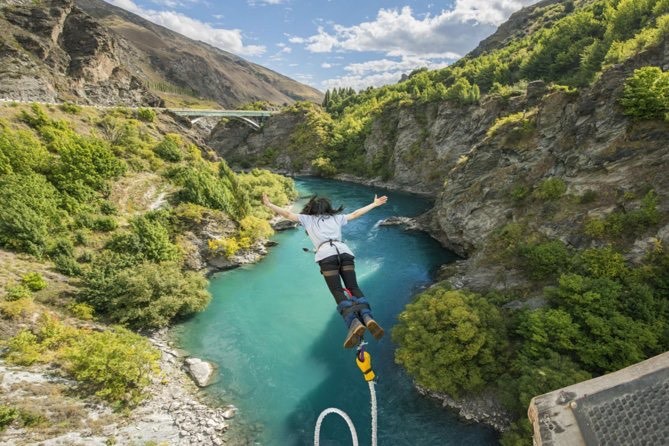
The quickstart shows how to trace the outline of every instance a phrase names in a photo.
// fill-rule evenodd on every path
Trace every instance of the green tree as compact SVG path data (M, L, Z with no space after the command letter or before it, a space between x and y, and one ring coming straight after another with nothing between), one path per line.
M144 262L132 267L122 268L124 261L122 257L105 255L93 263L93 266L84 279L84 287L79 297L82 301L93 306L97 314L111 321L136 329L152 329L166 326L176 318L183 317L204 309L209 302L210 296L206 289L207 285L206 279L197 273L182 271L179 265L171 262L158 263Z
M38 256L42 255L50 238L61 229L63 214L58 210L59 194L55 189L42 175L34 174L11 174L0 176L0 228L0 245L10 249L27 252Z
M661 68L654 66L648 66L635 70L632 76L626 79L622 97L620 101L627 115L631 116L638 119L663 119L669 112L669 73L662 72Z
M467 392L479 390L488 382L504 367L503 353L506 347L506 338L499 310L479 295L460 290L447 290L438 285L423 293L400 314L398 324L393 331L393 338L399 345L395 355L396 362L404 366L420 385L457 397Z
M139 261L146 260L157 262L178 260L180 254L177 247L171 242L168 230L158 219L154 218L150 214L137 217L131 221L131 231L115 235L113 239L108 243L107 247L121 254L129 254Z

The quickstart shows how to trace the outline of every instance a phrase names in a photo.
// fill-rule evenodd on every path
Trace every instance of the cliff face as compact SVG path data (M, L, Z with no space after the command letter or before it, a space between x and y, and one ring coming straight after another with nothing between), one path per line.
M0 21L0 96L7 99L54 102L58 100L66 100L107 105L133 105L140 104L156 106L162 105L162 100L147 89L143 82L130 72L123 62L123 54L132 51L125 43L118 40L103 27L75 6L73 0L47 0L38 4L27 2L5 6L2 10L3 16Z
M669 163L669 125L665 122L634 122L624 115L618 103L625 80L637 68L648 65L669 67L669 40L665 39L664 44L604 73L592 87L577 94L560 91L542 91L540 83L531 84L525 96L517 98L503 112L503 116L518 110L525 110L529 118L535 121L535 130L523 141L510 143L511 135L507 132L479 139L466 155L466 160L453 166L447 178L447 183L439 195L434 209L426 221L435 235L448 247L463 255L468 255L481 248L491 231L502 223L516 220L532 212L542 212L544 203L537 202L529 204L535 209L518 209L511 195L514 188L523 187L530 191L544 178L559 177L566 183L568 195L580 196L588 190L598 198L587 206L564 211L564 218L544 223L536 217L539 231L549 236L557 236L575 247L580 245L579 235L582 221L590 215L602 214L618 205L624 193L652 189L659 194L660 211L669 211L669 198L666 194L669 184L669 177L664 173Z
M445 102L388 109L372 122L372 129L363 144L365 160L385 159L388 179L371 179L372 183L429 194L436 197L435 208L420 221L445 246L465 257L479 253L493 231L506 223L520 220L533 222L533 229L552 238L557 237L575 247L582 247L582 224L588 216L605 214L621 205L621 197L626 193L642 194L652 188L659 196L659 210L669 211L669 177L665 174L669 161L669 125L665 122L635 122L625 116L619 102L625 80L635 69L648 65L669 68L669 43L665 37L664 43L606 71L591 87L572 92L550 88L541 81L530 82L524 95L507 98L485 98L480 105L458 106ZM208 142L227 159L248 164L279 154L283 161L270 165L283 167L291 165L291 155L283 150L282 141L288 140L301 120L277 114L261 130L255 131L233 122L217 127ZM559 212L540 200L531 200L520 207L513 195L514 190L524 190L531 193L544 179L558 177L567 185L566 194L577 197L586 193L598 197L587 204L577 204ZM529 127L520 133L514 126L503 126L493 134L488 131L498 119L515 114ZM494 271L483 278L481 271L476 282L488 282Z

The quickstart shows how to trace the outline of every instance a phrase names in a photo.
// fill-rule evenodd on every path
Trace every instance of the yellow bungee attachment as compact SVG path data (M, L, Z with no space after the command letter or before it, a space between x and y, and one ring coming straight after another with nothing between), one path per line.
M356 356L356 364L363 374L364 378L367 382L374 380L376 376L372 369L371 360L371 355L367 351L361 350Z

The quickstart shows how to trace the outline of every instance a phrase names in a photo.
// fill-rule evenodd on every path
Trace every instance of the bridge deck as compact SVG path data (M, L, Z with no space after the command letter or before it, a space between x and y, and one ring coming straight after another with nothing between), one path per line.
M203 117L204 116L233 117L268 117L277 112L267 111L245 110L226 110L204 109L199 110L197 109L168 109L172 112L178 115L183 116Z

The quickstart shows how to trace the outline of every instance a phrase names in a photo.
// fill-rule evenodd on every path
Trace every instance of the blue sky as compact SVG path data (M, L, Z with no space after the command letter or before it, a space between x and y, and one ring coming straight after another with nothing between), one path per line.
M110 3L128 10L194 39L204 41L323 91L336 87L352 87L356 90L398 82L401 75L419 67L438 68L448 65L477 46L479 41L489 35L514 12L539 0L448 0L444 1L314 0L105 0Z

